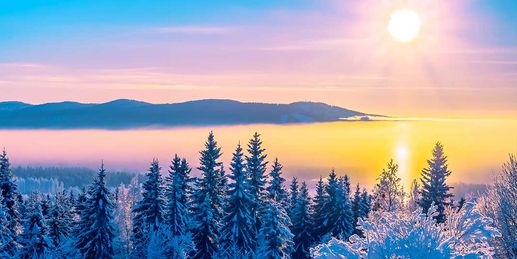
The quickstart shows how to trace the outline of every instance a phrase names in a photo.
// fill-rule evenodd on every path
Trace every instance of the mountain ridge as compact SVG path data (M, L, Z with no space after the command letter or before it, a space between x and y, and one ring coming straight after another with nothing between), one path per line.
M270 124L278 124L324 122L337 121L347 118L359 116L378 116L327 104L320 102L295 102L287 104L279 104L248 102L244 102L228 99L207 99L195 100L178 103L168 103L156 104L128 99L117 99L103 103L56 102L33 105L21 102L0 102L0 128L6 129L17 128L37 128L60 129L83 128L109 128L107 129L149 127L224 125L265 123Z

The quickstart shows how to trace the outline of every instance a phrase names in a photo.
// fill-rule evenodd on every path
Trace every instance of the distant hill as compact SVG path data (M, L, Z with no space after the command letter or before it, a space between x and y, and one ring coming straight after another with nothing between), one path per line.
M73 102L50 103L38 105L34 105L18 102L0 102L0 128L26 128L30 129L41 128L67 129L72 128L105 128L109 129L160 126L182 126L221 125L267 123L276 124L299 123L322 122L337 121L341 119L360 116L368 116L368 114L322 103L308 102L298 102L286 104L246 103L230 100L218 100L214 99L191 101L182 103L164 104L154 104L132 100L122 99L100 104L86 104Z

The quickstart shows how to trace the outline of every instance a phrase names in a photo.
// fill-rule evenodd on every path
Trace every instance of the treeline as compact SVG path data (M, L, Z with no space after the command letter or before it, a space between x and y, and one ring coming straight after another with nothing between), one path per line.
M54 179L63 184L64 188L82 187L90 183L92 179L96 176L97 172L89 168L81 167L23 167L20 166L12 168L12 172L15 177L22 179L26 179L30 178L35 179ZM125 172L111 172L106 177L106 183L108 186L115 187L122 183L127 185L135 175L135 173Z
M351 186L348 175L339 176L332 170L326 178L320 177L314 195L310 196L306 183L293 178L288 187L282 172L282 166L277 158L269 162L259 134L255 133L244 149L240 144L235 148L228 170L220 160L221 150L213 135L211 131L200 154L198 171L202 174L198 177L191 176L192 169L184 158L175 155L165 172L156 159L152 161L144 181L140 184L135 177L128 186L121 185L113 191L106 186L107 172L102 164L93 182L79 195L60 193L53 196L34 194L25 200L18 194L5 150L0 159L0 187L1 191L0 222L0 257L39 258L288 258L304 258L313 256L327 252L336 253L320 245L337 240L361 240L362 244L371 239L371 230L363 224L370 217L383 226L390 222L382 223L383 216L406 210L423 212L429 219L430 224L443 224L448 219L448 210L463 211L465 200L454 203L446 179L451 173L441 144L437 143L427 167L423 169L420 181L414 183L409 193L405 193L397 175L398 166L392 161L383 169L371 194L359 185ZM356 243L351 245L345 244L347 248L358 246L357 255L369 252L368 246L361 247ZM379 246L375 251L383 251Z

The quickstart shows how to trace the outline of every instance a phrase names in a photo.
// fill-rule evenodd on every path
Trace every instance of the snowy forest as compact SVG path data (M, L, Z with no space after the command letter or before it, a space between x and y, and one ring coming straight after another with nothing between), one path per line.
M451 174L443 145L437 142L419 179L414 180L409 190L405 190L398 175L398 166L392 159L380 173L373 189L368 190L363 186L351 184L351 179L332 170L325 176L320 176L314 191L308 189L306 182L293 178L288 182L283 176L283 167L279 160L268 157L260 135L256 132L245 146L236 145L230 165L223 166L220 158L222 151L211 131L199 156L199 167L193 169L185 159L176 154L166 166L153 159L143 180L136 176L127 184L121 184L116 188L106 185L106 177L110 174L103 162L91 183L79 192L64 190L50 194L36 193L21 195L6 150L0 156L0 258L449 258L453 257L484 258L517 258L517 159L511 154L485 193L476 197L454 197L446 180ZM199 172L199 176L195 177L192 170Z

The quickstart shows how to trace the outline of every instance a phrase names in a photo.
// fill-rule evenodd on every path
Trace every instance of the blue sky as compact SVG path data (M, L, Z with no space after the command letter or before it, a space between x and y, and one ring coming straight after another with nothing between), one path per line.
M20 100L34 103L67 100L99 102L117 98L133 98L156 102L171 102L203 98L231 98L246 101L265 101L286 102L307 99L375 111L390 109L397 114L407 113L408 108L418 105L420 96L430 96L427 109L416 109L414 113L437 114L456 108L462 113L470 112L475 101L491 114L514 115L516 108L512 98L517 92L517 0L482 1L348 1L285 0L267 1L126 1L67 1L36 1L1 1L0 6L0 90L4 93L0 100ZM385 37L384 24L394 6L418 10L428 25L418 42L409 46L399 46Z

